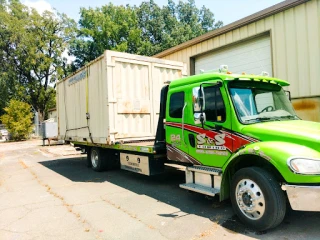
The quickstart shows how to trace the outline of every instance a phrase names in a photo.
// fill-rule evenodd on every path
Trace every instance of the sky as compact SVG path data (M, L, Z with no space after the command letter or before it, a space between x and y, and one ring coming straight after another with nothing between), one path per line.
M198 8L202 7L203 5L210 9L214 13L216 21L219 20L223 21L223 24L226 25L243 18L276 4L282 2L282 0L194 0ZM128 4L133 5L140 5L143 0L119 0L115 1L101 0L36 0L22 0L22 4L23 3L29 6L37 9L40 13L45 10L49 10L55 8L58 12L66 14L77 21L79 20L79 11L81 6L87 8L91 7L95 8L109 3L110 2L116 5L124 5ZM162 6L167 4L167 0L154 0L158 5ZM175 0L176 4L179 0Z

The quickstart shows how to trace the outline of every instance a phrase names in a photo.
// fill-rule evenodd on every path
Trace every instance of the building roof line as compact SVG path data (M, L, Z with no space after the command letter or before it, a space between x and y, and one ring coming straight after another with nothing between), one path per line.
M311 0L286 0L270 7L248 16L225 26L212 31L206 33L200 36L168 49L153 56L159 58L163 57L196 44L205 41L209 39L223 34L251 23L270 16L286 10L304 3Z

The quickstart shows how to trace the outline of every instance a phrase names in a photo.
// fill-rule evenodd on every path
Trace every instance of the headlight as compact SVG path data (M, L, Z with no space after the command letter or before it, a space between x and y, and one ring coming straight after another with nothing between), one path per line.
M296 173L301 174L316 175L320 174L320 158L319 160L313 159L293 158L290 158L288 161L288 164L292 171Z

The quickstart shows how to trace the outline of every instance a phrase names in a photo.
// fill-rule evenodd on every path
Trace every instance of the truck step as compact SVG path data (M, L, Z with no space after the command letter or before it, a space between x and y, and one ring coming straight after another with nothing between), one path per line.
M182 188L192 191L207 195L211 196L215 196L216 194L220 193L220 190L218 189L213 188L199 185L197 184L191 183L188 183L184 184L180 184L179 186Z
M217 176L220 176L222 173L221 169L213 168L214 167L198 166L191 166L187 167L188 172L189 171L203 173L209 174Z

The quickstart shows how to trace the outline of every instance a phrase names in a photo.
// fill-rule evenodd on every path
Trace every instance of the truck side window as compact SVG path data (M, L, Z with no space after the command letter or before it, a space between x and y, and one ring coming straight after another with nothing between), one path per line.
M182 118L182 113L184 105L184 92L177 92L179 93L174 93L170 96L170 100L169 113L170 117L175 118Z
M207 121L216 122L224 122L226 119L226 111L223 99L221 94L220 89L214 86L209 86L211 87L206 87L204 88L205 102L205 109L204 111L206 115L206 119Z

